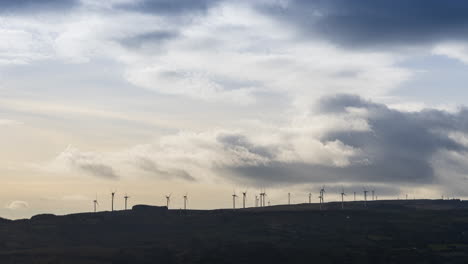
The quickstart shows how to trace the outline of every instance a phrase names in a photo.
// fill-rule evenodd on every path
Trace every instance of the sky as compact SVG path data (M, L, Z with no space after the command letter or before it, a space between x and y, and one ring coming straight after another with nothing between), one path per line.
M468 88L468 15L468 3L463 0L442 1L434 0L255 0L106 0L0 0L0 183L0 217L17 219L41 213L62 214L91 211L96 195L102 210L110 210L110 190L116 190L116 208L122 209L126 192L130 196L129 203L165 205L165 195L171 194L171 208L182 208L184 193L189 195L189 208L207 209L232 207L232 193L248 192L247 206L254 206L254 196L265 189L272 204L286 203L288 191L294 204L306 202L310 191L317 203L320 186L326 186L326 201L337 200L343 187L350 200L354 191L361 200L363 189L374 190L379 199L417 198L468 197Z

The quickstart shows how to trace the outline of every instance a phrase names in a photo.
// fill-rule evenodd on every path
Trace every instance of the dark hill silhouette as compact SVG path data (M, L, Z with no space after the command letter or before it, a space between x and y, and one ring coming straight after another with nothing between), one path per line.
M169 210L165 207L138 205L127 211L84 213L61 216L44 214L17 221L0 220L0 263L133 263L303 263L307 262L324 263L465 263L468 258L468 203L458 200L397 200L397 201L369 201L367 209L362 202L349 202L345 204L345 210L341 210L341 203L335 202L323 204L326 210L319 211L319 204L282 205L260 208L209 210Z

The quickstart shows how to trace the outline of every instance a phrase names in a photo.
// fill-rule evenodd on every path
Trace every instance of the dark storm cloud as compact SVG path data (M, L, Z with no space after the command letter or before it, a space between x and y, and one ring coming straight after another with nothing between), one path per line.
M191 13L204 12L220 0L196 0L198 1L190 0L143 0L141 1L134 1L133 3L125 4L118 5L117 8L125 9L130 10L141 12L158 14L163 15L178 15Z
M462 0L441 1L437 0L352 0L291 0L287 6L260 6L260 10L281 20L299 27L305 37L314 36L324 37L341 45L362 47L366 46L404 44L418 44L450 39L466 39L466 34L468 27L468 1Z
M0 0L0 13L6 14L10 13L14 14L15 13L25 13L43 11L47 12L50 11L61 11L65 10L70 9L79 5L81 1L77 0Z
M339 95L331 97L324 98L319 105L319 111L323 114L333 115L346 113L348 107L361 108L368 111L367 121L371 129L370 131L342 131L327 133L321 140L325 142L338 140L347 145L360 150L361 154L351 160L351 164L343 167L330 166L301 163L291 163L274 161L258 166L246 166L223 168L219 168L232 177L239 177L244 180L264 184L276 185L285 183L330 182L397 183L421 184L434 182L436 177L431 162L434 155L441 150L453 151L465 154L467 150L463 145L455 141L448 136L449 131L468 132L468 111L463 109L456 113L451 113L430 109L417 112L402 112L391 109L384 105L364 100L358 96L344 95ZM255 148L249 145L249 149ZM242 145L246 143L236 143Z

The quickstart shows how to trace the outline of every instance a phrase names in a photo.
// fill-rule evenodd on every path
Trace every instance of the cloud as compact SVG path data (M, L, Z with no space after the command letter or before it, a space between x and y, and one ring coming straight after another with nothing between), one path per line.
M176 38L179 34L177 32L165 30L156 30L158 31L147 32L126 37L120 40L119 39L120 43L129 48L142 48L146 45L160 45L166 41Z
M360 155L366 162L353 163L343 168L318 167L310 169L318 174L328 175L332 178L345 178L352 181L427 183L433 182L439 175L435 175L432 160L440 151L448 151L466 155L466 147L450 137L450 133L456 131L462 133L467 132L468 113L464 108L454 114L438 110L427 109L417 112L402 112L390 109L385 105L373 103L356 96L344 95L339 95L322 100L319 107L321 112L336 115L348 113L349 108L358 108L365 109L367 113L366 120L370 129L366 131L336 131L325 134L321 140L337 140L346 145L360 150Z
M23 201L12 201L5 207L12 210L16 210L29 208L29 204L27 202Z
M0 126L16 125L20 125L24 123L18 121L7 119L0 119Z
M39 1L33 0L17 0L13 1L3 0L0 3L0 14L12 14L36 12L40 11L41 12L61 11L68 10L74 7L79 6L80 2L79 0L43 0Z
M464 165L468 157L468 110L463 108L453 113L432 109L409 112L405 112L390 108L383 104L373 102L354 95L341 94L325 97L314 106L309 114L293 118L289 123L258 130L241 129L237 131L215 130L203 132L191 132L187 131L161 138L158 142L136 146L130 149L110 154L82 153L77 150L72 151L74 157L81 157L89 163L90 157L96 157L114 170L130 172L124 174L139 175L148 175L165 179L174 179L196 181L217 181L222 179L241 184L261 186L309 184L333 184L386 186L391 189L409 185L440 185L443 189L461 179L468 168ZM89 169L88 173L100 175ZM447 175L455 175L451 181ZM83 170L83 165L79 162L79 168Z
M107 179L118 179L119 177L115 171L113 167L105 163L104 159L98 154L91 152L82 152L75 148L69 146L54 159L51 164L47 167L53 171L64 172L74 172L91 175L97 177Z
M147 157L141 156L135 156L133 161L135 166L145 172L150 174L151 176L155 176L159 177L163 179L180 179L190 181L196 180L186 171L181 169L175 169L167 170L161 169L155 161Z
M90 201L91 199L83 195L77 194L73 194L75 195L67 195L62 197L61 200L66 201Z
M342 46L351 47L387 47L393 45L424 45L441 41L466 39L465 32L468 26L468 19L465 14L468 10L468 2L461 0L446 2L435 0L416 0L412 1L400 0L391 1L379 0L359 0L355 1L339 0L293 0L289 1L270 1L275 4L259 5L258 9L265 13L288 23L299 29L300 34L306 38L311 37L325 38Z
M468 42L464 42L460 41L456 42L452 41L453 42L446 42L440 43L435 46L432 51L433 54L446 56L450 58L458 60L464 63L464 64L468 64Z
M218 0L200 0L196 1L188 0L180 0L176 1L170 0L138 0L135 1L124 3L115 6L118 9L122 9L155 14L159 14L171 16L176 15L187 15L191 13L196 13L205 11L220 1Z
M254 8L250 1L116 1L104 6L90 0L81 2L82 7L63 17L53 14L42 17L22 16L5 17L1 29L5 40L0 42L0 64L21 64L44 63L48 60L58 60L67 63L90 63L106 61L115 63L121 67L122 77L131 85L167 95L188 97L211 102L232 103L236 105L253 105L261 95L279 94L302 105L328 93L352 93L379 96L387 93L412 76L411 71L398 65L403 56L389 52L363 51L352 51L331 45L319 38L299 38L288 22ZM271 1L258 1L264 5ZM185 14L178 17L172 14Z
M210 9L202 16L186 24L180 24L174 30L176 37L166 40L161 45L147 41L147 47L152 45L159 48L159 52L148 48L125 58L126 70L125 78L132 84L162 93L190 97L210 101L233 102L243 104L253 104L258 93L275 93L286 94L296 100L317 98L327 93L337 93L344 92L361 94L365 90L373 95L381 95L396 87L411 77L411 72L404 68L396 66L401 57L391 53L359 51L348 51L331 45L319 39L299 40L286 24L262 13L245 3L222 2ZM258 32L268 32L271 34L258 34Z
M50 162L39 167L51 173L62 174L85 175L110 180L116 180L122 178L122 175L133 175L137 174L141 176L145 175L162 179L178 179L190 181L196 180L184 167L171 162L166 159L165 163L170 162L171 166L168 167L167 164L160 165L159 159L167 158L163 152L154 153L151 155L147 152L154 146L150 145L141 145L128 150L110 153L85 152L73 147L69 146ZM117 171L121 172L118 175Z

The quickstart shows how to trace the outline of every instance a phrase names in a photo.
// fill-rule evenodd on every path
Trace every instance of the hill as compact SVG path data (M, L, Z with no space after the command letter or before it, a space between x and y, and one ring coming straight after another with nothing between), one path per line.
M466 263L468 258L468 203L457 200L398 200L399 201L370 201L365 208L363 202L347 202L343 211L340 203L326 203L321 211L318 204L287 205L233 210L170 210L166 208L140 205L125 211L73 214L64 216L46 215L35 216L30 219L12 221L0 220L0 263L90 263L277 263L303 263L307 262L330 263Z

